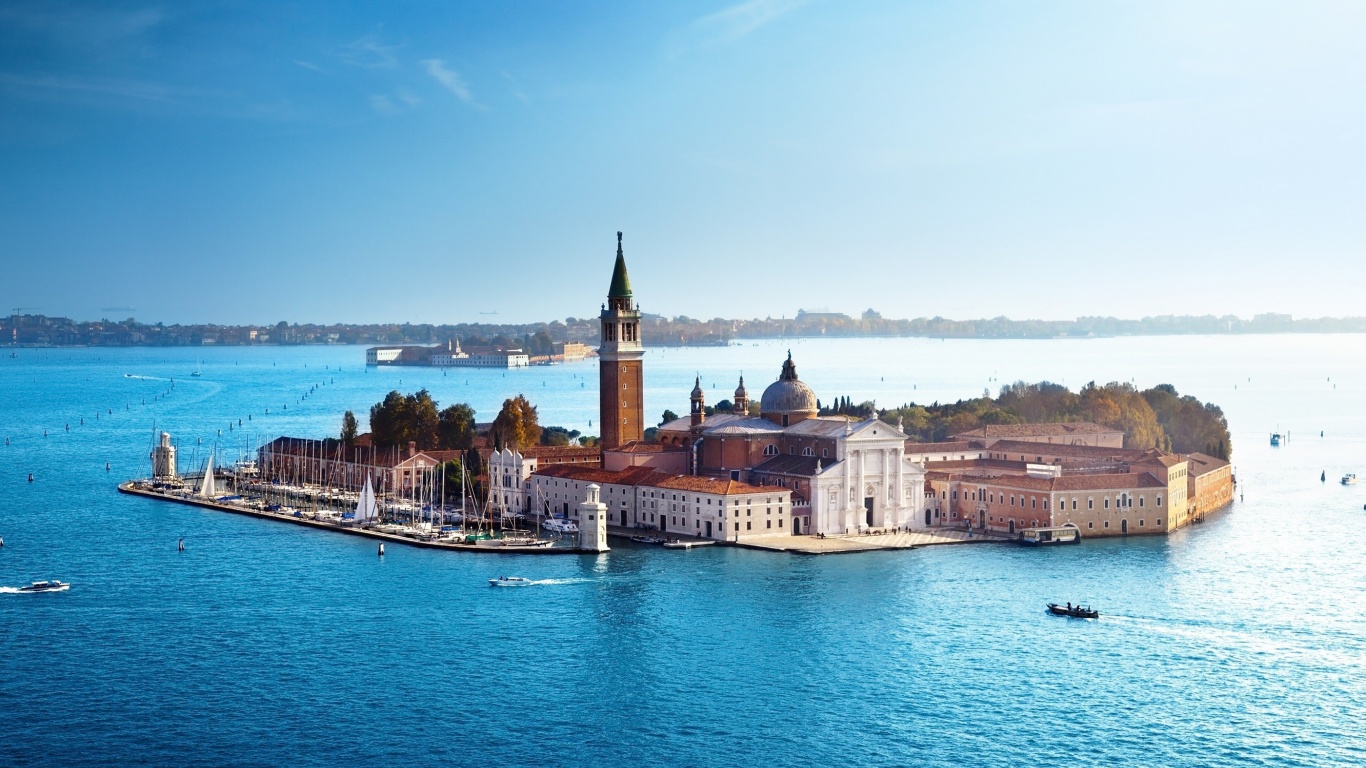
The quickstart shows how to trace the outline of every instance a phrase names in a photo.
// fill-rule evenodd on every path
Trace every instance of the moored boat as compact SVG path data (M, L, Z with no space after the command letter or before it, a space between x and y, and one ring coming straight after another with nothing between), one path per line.
M1358 483L1358 479L1356 473L1346 473L1341 479L1341 485L1354 485Z
M1080 605L1073 605L1069 603L1065 606L1059 605L1055 603L1048 603L1048 609L1051 614L1061 616L1066 616L1074 618L1093 619L1099 619L1099 612L1089 607L1084 607Z
M1059 544L1079 544L1081 539L1079 530L1075 526L1065 525L1066 526L1029 528L1022 531L1018 540L1021 545L1035 546Z
M642 544L657 545L665 544L665 539L658 537L639 535L633 535L629 537L631 541Z

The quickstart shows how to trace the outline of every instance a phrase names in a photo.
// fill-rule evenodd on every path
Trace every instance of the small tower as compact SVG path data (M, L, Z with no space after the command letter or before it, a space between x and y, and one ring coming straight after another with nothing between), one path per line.
M735 391L734 396L734 413L738 414L742 416L748 415L749 402L747 393L742 373L739 380L739 385Z
M695 386L691 394L691 418L690 425L693 430L697 430L701 428L705 420L705 410L704 393L700 385L700 374L695 380Z
M157 479L172 479L176 477L176 449L171 444L171 435L163 431L160 435L159 445L153 449L152 454L153 477Z
M589 551L604 552L609 550L607 542L607 506L600 502L600 487L596 484L589 484L586 489L586 500L578 505L578 523L580 531L580 548Z

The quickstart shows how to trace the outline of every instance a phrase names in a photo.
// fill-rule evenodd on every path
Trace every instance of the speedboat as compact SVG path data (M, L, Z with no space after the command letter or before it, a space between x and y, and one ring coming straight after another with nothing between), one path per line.
M531 580L522 577L514 576L500 576L500 577L488 579L491 587L525 587L534 584Z
M1098 619L1100 614L1096 610L1078 605L1070 605L1064 606L1049 602L1048 607L1049 612L1054 615L1088 619Z
M663 542L663 547L671 549L690 549L697 544L691 541L684 541L676 539Z
M1356 473L1346 473L1341 479L1341 485L1353 485L1358 483L1358 479Z
M64 591L69 589L70 584L54 580L52 581L35 581L31 585L20 587L18 591L30 593Z

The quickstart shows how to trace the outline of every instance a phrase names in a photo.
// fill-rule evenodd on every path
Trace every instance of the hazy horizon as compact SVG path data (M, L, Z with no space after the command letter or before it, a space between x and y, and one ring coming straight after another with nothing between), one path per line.
M619 229L641 309L670 317L790 317L799 309L921 317L1070 320L1083 316L1235 315L1360 316L1366 233L1366 106L1357 94L1365 73L1366 5L1346 2L1155 2L1138 4L840 3L757 0L669 5L524 3L515 5L145 4L14 2L0 10L1 311L173 323L347 322L520 323L593 315L605 294Z

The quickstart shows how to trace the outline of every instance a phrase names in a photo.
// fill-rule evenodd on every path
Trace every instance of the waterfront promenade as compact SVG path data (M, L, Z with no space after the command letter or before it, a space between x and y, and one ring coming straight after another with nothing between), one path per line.
M890 550L905 550L930 546L977 543L1003 543L1010 539L975 532L970 535L962 530L925 530L921 531L895 531L882 534L863 535L859 534L821 537L809 536L774 537L741 542L735 545L747 548L807 555L844 554Z

